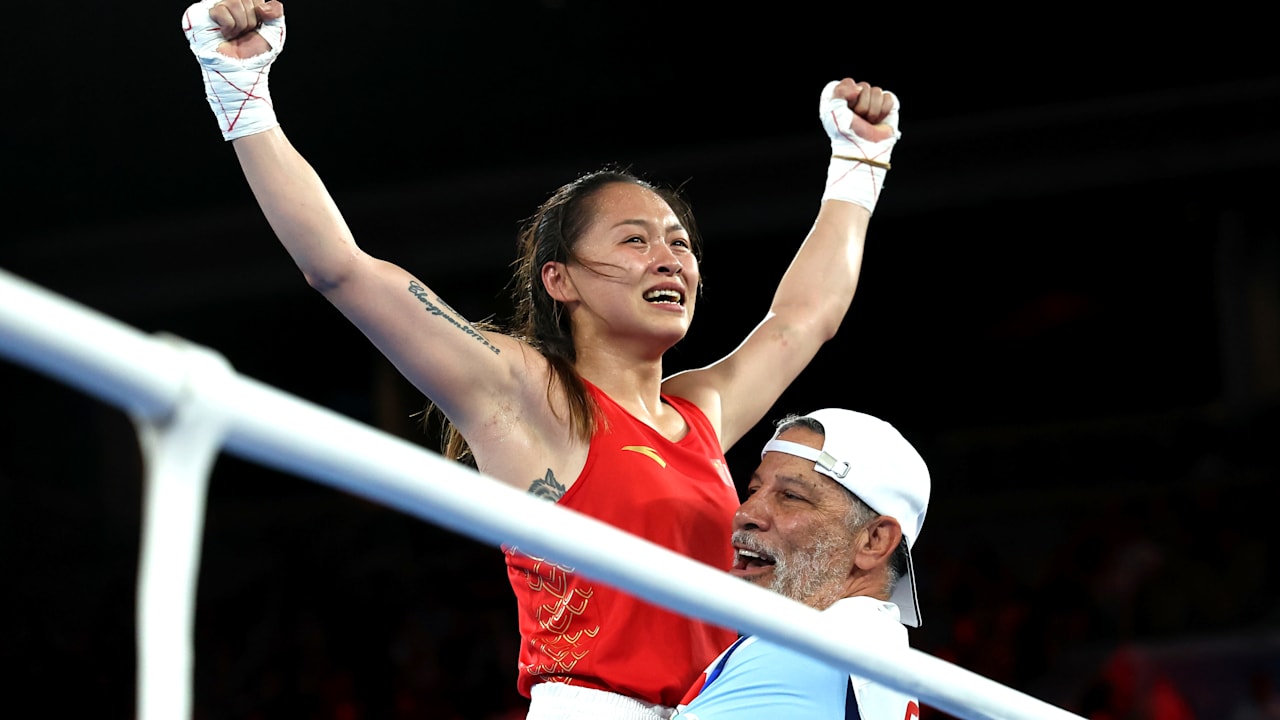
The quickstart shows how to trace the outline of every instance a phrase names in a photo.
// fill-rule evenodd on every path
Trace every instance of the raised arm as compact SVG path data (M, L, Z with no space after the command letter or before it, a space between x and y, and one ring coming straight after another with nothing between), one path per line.
M820 98L820 116L833 146L826 187L817 218L779 284L766 317L734 351L713 365L668 378L663 390L696 401L720 427L722 445L726 450L762 419L765 413L838 329L853 298L859 276L867 228L887 172L892 148L901 134L898 128L898 103L895 97L879 88L847 79L827 84Z
M226 139L232 143L248 183L270 225L307 280L357 326L411 382L442 409L462 432L485 426L501 410L507 414L526 397L545 404L545 384L537 387L537 379L546 375L541 356L506 335L481 333L423 284L399 266L369 256L359 248L335 203L311 165L295 150L276 121L266 82L272 63L284 45L285 31L282 3L259 0L203 1L189 7L182 24L204 73L207 98Z

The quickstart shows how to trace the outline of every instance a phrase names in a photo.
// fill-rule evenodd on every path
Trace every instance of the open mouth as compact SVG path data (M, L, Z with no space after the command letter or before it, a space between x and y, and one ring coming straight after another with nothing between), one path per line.
M734 570L752 570L772 566L776 563L775 559L771 556L765 553L744 548L736 548Z
M680 306L684 306L684 297L682 293L674 290L652 290L644 294L644 298L647 302L657 304L672 304Z

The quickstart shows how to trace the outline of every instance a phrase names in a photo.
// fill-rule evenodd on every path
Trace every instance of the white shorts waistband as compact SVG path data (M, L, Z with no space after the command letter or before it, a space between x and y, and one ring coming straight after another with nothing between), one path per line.
M674 714L674 709L659 705L654 705L615 693L554 682L542 682L532 687L530 705L526 720L667 720Z

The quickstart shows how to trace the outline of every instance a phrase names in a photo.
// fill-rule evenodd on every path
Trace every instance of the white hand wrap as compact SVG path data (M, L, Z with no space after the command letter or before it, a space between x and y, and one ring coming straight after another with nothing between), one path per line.
M820 103L820 114L824 128L831 139L832 153L823 200L836 199L858 204L873 212L887 174L892 148L901 135L898 125L900 104L895 94L893 109L883 121L893 129L892 135L883 141L872 142L859 137L851 128L853 113L845 99L834 97L833 92L838 82L832 81L823 90Z
M272 63L282 50L285 42L285 23L283 17L266 21L257 30L271 47L270 51L243 60L219 53L216 48L226 40L209 16L209 10L217 0L203 0L188 7L183 18L183 30L203 72L206 98L219 123L224 139L229 140L266 131L278 125L268 89L268 77Z

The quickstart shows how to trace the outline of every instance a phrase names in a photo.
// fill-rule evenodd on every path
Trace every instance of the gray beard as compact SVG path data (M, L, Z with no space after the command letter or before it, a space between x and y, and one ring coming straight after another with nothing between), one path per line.
M837 566L838 552L849 540L834 531L815 537L811 549L807 552L795 552L788 555L777 555L745 533L737 536L733 540L750 549L767 553L775 559L774 576L768 588L779 594L820 610L825 609L843 597L843 583L849 569Z
M839 547L837 540L831 537L820 537L816 541L810 554L777 559L771 589L782 595L820 610L824 610L842 597L842 581L846 574L845 569L834 566L835 554Z

